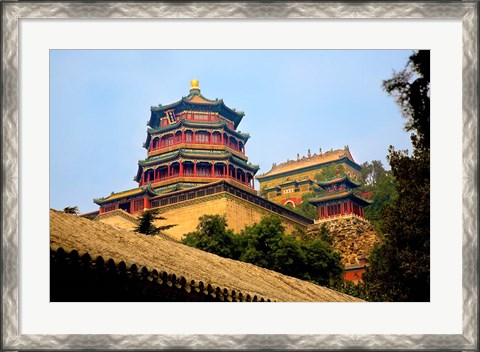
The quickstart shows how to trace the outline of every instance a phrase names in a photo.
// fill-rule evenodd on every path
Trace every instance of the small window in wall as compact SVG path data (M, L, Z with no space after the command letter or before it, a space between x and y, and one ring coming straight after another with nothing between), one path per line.
M208 121L209 119L209 115L207 114L197 114L197 112L194 116L194 119L200 121Z

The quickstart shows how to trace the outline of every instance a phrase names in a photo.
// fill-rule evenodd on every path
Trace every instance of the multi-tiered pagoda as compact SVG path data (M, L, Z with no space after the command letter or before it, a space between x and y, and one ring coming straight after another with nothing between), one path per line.
M147 132L147 138L144 146L147 150L147 158L138 162L138 171L134 179L139 184L139 188L119 193L114 193L108 197L93 200L101 206L100 213L117 209L122 209L132 214L150 207L151 199L158 195L211 183L223 179L227 179L243 189L254 192L254 176L259 167L248 162L245 152L245 146L250 136L246 133L236 130L245 113L227 107L221 99L209 100L201 94L197 80L192 80L190 94L175 103L152 107Z
M317 182L318 185L325 190L325 193L320 195L317 197L309 200L309 202L318 207L318 218L320 221L328 219L346 216L357 216L363 218L365 218L364 207L370 205L371 201L365 199L355 194L353 190L361 185L354 181L347 176L342 177L336 177L330 180Z
M134 180L138 183L138 187L94 200L100 207L98 213L89 213L98 220L114 226L131 230L136 226L138 215L146 209L158 208L164 218L162 225L176 225L168 231L168 235L179 240L184 234L195 230L200 217L206 214L218 214L226 216L230 228L238 232L258 221L269 214L275 214L281 217L288 231L311 224L311 220L286 208L258 196L254 188L254 177L259 167L248 162L244 149L250 135L236 130L245 113L227 107L221 99L209 100L200 93L197 80L192 80L189 95L174 103L152 107L144 146L147 150L147 158L138 162L138 170Z
M179 101L169 105L152 107L151 112L151 117L148 124L147 139L144 145L148 151L148 157L140 162L135 180L142 186L150 184L158 191L169 190L174 183L178 189L211 182L221 178L229 178L249 188L254 189L253 178L259 167L248 163L245 153L245 145L250 136L246 133L242 133L236 129L245 113L228 108L220 99L210 100L201 95L197 80L192 80L190 94Z

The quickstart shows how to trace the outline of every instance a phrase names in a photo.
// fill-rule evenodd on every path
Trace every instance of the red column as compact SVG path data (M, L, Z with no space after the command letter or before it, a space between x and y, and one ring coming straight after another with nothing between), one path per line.
M185 132L186 131L182 130L182 143L185 143Z
M133 205L134 201L132 200L130 201L129 212L131 214L133 214Z
M149 205L148 202L149 204L147 197L144 197L144 209L148 209Z
M99 214L102 214L103 210L103 207L100 207L99 210Z
M221 144L224 145L224 135L225 134L221 133Z
M340 214L343 215L344 213L344 206L345 202L341 202L340 205Z
M183 164L180 160L179 166L180 164L179 169L179 177L182 177L183 175Z
M210 132L209 141L210 144L214 143L213 142L213 136L212 132Z
M236 181L237 179L237 168L234 168L234 177Z
M196 170L197 172L196 167L196 162L194 162L193 171L193 176L196 177L197 175Z
M214 163L212 163L211 168L211 177L214 177Z
M349 201L347 201L347 213L350 214L351 212L351 202Z
M195 131L192 131L192 143L196 143L196 135Z
M171 178L170 177L170 164L168 164L167 167L167 179Z

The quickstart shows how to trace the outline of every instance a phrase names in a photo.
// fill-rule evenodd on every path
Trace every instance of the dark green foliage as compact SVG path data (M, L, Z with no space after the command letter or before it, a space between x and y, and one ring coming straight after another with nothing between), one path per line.
M201 217L197 231L186 234L182 240L184 244L226 257L250 263L288 275L325 285L335 284L341 280L343 272L339 255L333 251L329 244L320 239L308 239L305 233L301 230L297 230L293 236L286 235L280 218L273 216L265 217L258 223L245 228L240 234L234 234L231 230L227 230L227 223L224 217L217 215L206 215ZM295 237L301 239L296 241Z
M374 160L370 163L366 162L362 164L361 179L362 186L358 188L357 193L361 195L365 193L371 193L372 195L371 199L374 203L365 208L365 217L380 231L383 218L383 209L388 205L393 203L397 196L395 180L391 171L385 170L380 160Z
M78 206L68 206L63 209L64 213L66 213L76 215L80 214L79 213L79 211Z
M183 237L181 242L189 246L193 247L212 253L228 258L233 258L234 254L236 254L233 241L233 231L227 229L227 222L225 216L217 215L204 215L199 218L200 222L196 231L188 233Z
M243 261L284 273L288 275L294 275L299 272L301 263L301 255L297 241L292 237L285 236L285 230L281 222L280 218L273 216L263 218L259 223L246 228L239 236L241 236L244 247L239 259Z
M421 50L411 55L406 66L402 71L394 73L392 78L383 82L383 87L387 93L395 97L397 104L406 120L405 129L408 131L413 131L412 140L414 149L429 150L430 144L430 100L429 96L430 92L430 52L427 50Z
M340 292L368 301L368 297L365 292L365 288L363 284L361 282L357 283L354 283L350 281L345 281L338 283L334 286L332 288Z
M162 226L158 227L154 225L154 221L159 220L165 220L164 217L158 215L160 209L150 209L152 210L147 210L142 213L139 218L139 222L135 230L136 232L151 236L155 235L160 234L164 231L177 225L170 225Z
M413 155L409 156L407 151L397 151L391 146L389 152L389 160L393 176L396 181L396 189L398 196L392 205L386 207L383 214L382 230L384 234L384 242L375 247L370 257L370 265L363 277L365 294L368 299L374 301L429 301L430 297L430 207L429 104L429 52L421 51L411 56L406 69L384 83L385 90L396 97L403 114L407 118L406 129L412 132Z
M340 164L341 165L332 164L323 168L319 173L315 175L314 179L317 181L323 181L332 179L336 177L343 177L345 174L345 169L344 165Z
M321 285L330 286L334 286L343 280L343 267L341 264L341 257L337 252L333 251L331 246L326 242L320 239L315 239L315 240L305 243L303 247L303 251L306 257L305 264L305 273L301 278L315 282Z
M312 241L316 239L320 239L330 245L334 244L333 243L333 237L326 225L327 224L322 224L319 228L313 229L307 232L302 229L298 228L292 233L292 236L304 242L308 242Z
M322 192L311 192L307 193L302 194L302 203L298 204L295 208L290 208L293 210L301 215L302 215L313 220L318 218L318 212L317 207L309 203L308 200L317 197Z
M337 282L342 280L343 269L340 256L334 251L329 244L319 238L309 239L306 234L300 234L301 230L297 230L292 237L285 234L280 218L273 216L262 219L259 223L245 229L239 236L245 238L246 247L239 259L260 266L302 279L307 280L323 285L332 285ZM301 241L296 240L294 236L306 239Z

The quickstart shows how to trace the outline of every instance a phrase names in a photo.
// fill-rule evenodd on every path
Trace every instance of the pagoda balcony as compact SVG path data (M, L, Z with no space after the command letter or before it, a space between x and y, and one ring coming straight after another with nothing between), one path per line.
M202 146L206 145L215 146L224 146L240 154L245 155L245 147L243 142L225 133L221 133L217 131L212 132L196 131L185 130L187 131L180 131L161 137L155 137L151 142L148 150L149 154L158 151L164 151L179 145L195 145Z
M234 151L243 154L241 155L245 155L245 150L232 143L224 143L214 142L204 141L206 142L200 141L191 142L193 141L186 141L184 142L180 141L178 142L173 142L168 144L156 146L157 147L151 147L148 152L154 152L156 151L168 149L168 148L180 145L197 145L202 146L207 145L220 146L224 146Z
M194 143L187 142L185 143L175 143L170 145L163 148L159 147L155 149L151 149L148 153L149 158L150 157L163 154L180 149L196 149L225 150L238 157L244 160L248 160L244 152L239 151L238 148L234 149L227 145L221 144Z

